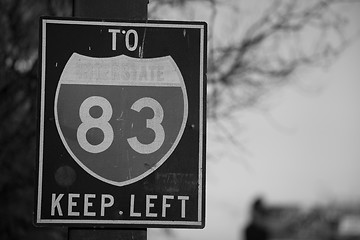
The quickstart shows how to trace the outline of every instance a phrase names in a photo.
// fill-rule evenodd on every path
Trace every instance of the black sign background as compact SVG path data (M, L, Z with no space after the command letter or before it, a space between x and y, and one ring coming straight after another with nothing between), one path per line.
M40 36L42 40L40 45L41 67L38 121L39 126L38 155L38 178L37 201L35 215L35 223L39 225L56 224L69 226L80 225L109 225L130 227L170 227L203 228L205 223L205 153L206 85L205 79L206 65L206 23L198 22L166 22L162 21L134 22L125 22L67 19L49 18L41 18L41 31ZM124 38L118 37L116 51L111 49L112 37L108 30L116 28L127 31L133 28L139 35L139 46L143 46L143 58L150 58L170 56L174 59L184 79L188 98L188 118L183 135L177 147L168 159L155 171L143 179L129 185L120 187L108 184L93 177L81 168L70 156L62 143L56 128L54 114L54 102L57 85L65 65L70 57L74 53L92 57L109 57L123 55L139 58L139 51L130 51L125 47ZM114 197L115 203L111 208L107 208L105 216L100 216L99 209L102 194L109 194ZM63 216L59 216L58 211L52 215L51 210L52 195L64 194L60 202ZM78 198L72 200L77 202L73 209L81 214L77 216L67 216L68 202L68 194L79 194ZM97 216L84 216L84 194L93 194L97 196L91 199L92 205L89 209ZM156 217L146 217L146 195L157 195L156 199L151 200L152 205L151 212L156 213ZM162 216L162 195L173 195L175 200L167 200L172 206L167 208L166 218ZM141 217L130 217L130 195L135 195L135 211L141 213ZM180 214L183 201L177 200L177 196L190 196L186 202L185 217Z

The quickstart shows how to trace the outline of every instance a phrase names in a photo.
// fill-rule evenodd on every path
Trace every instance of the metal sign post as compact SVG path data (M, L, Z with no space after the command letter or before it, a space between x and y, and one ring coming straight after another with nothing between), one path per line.
M39 98L38 181L35 223L39 225L52 225L69 226L69 240L95 239L146 239L146 228L153 227L176 228L203 228L205 223L205 183L206 79L206 23L197 22L154 21L129 19L117 20L108 19L120 18L113 9L127 2L135 7L137 1L101 1L102 4L111 4L111 13L107 16L105 6L98 6L99 11L106 16L98 16L95 10L97 1L79 0L74 2L74 13L86 18L60 18L42 17L41 22L41 43L40 48L41 72ZM139 8L123 6L127 13Z
M101 19L110 19L133 20L147 20L148 11L147 7L149 0L73 0L73 15L76 17L94 18Z

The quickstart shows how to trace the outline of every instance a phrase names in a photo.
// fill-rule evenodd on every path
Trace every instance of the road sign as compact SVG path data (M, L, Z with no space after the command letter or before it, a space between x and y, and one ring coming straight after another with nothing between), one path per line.
M40 48L41 70L39 102L38 173L38 184L35 222L39 225L56 224L68 226L85 225L109 225L139 227L177 227L204 228L205 206L205 123L206 85L205 81L206 57L206 24L201 22L176 22L162 21L128 22L49 18L41 18L41 43Z

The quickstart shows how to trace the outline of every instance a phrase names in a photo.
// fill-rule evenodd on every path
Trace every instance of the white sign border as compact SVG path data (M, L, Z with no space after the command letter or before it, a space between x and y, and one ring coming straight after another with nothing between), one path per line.
M101 21L62 20L58 19L51 19L43 18L41 20L42 28L41 37L42 41L41 50L41 89L40 94L41 98L40 102L39 153L38 176L36 224L111 224L128 225L132 224L147 225L158 225L181 226L205 226L205 221L203 211L204 206L202 200L204 190L203 181L203 158L204 114L203 110L204 104L204 59L206 54L205 52L205 24L186 24L186 22L173 22L165 21L162 23L155 23L151 22L141 23ZM45 103L45 89L46 43L46 24L62 24L85 25L110 26L136 27L181 28L200 29L200 60L199 58L200 66L199 83L200 94L199 99L200 103L199 116L199 170L198 174L199 178L198 195L198 221L171 221L149 220L108 220L60 219L42 219L41 216L42 191L43 175L43 152Z

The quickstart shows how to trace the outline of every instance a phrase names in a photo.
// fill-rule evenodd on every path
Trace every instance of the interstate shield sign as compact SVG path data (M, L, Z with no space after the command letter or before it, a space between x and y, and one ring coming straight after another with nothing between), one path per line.
M158 168L171 154L178 144L185 127L188 111L188 103L185 85L181 73L173 59L169 56L160 58L142 59L133 58L123 55L106 58L92 58L74 53L66 64L59 81L55 97L55 122L61 139L68 152L72 157L86 172L102 181L119 186L130 184L143 178Z
M145 22L85 21L74 19L46 18L41 18L41 71L39 105L38 170L38 184L35 223L40 225L57 224L68 226L79 225L109 225L151 227L179 227L204 228L205 206L205 120L206 86L205 82L206 24L199 22L179 22L149 21Z

